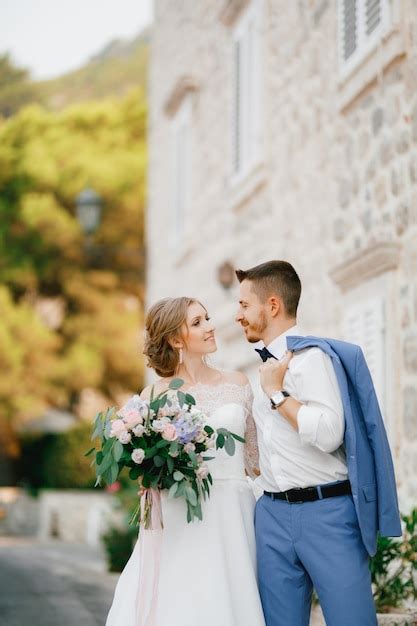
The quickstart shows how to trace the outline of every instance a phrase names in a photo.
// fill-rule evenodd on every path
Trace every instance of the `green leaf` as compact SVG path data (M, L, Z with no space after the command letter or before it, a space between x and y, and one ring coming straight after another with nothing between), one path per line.
M168 440L161 439L161 440L157 442L156 446L158 449L169 446L171 442L167 441Z
M168 472L171 474L174 470L174 460L169 455L166 461L167 461Z
M179 391L178 392L178 400L181 406L184 406L182 405L186 404L186 396L183 392Z
M166 460L162 457L158 455L156 455L153 457L153 461L156 467L161 467L164 465L165 461Z
M172 454L176 454L178 452L179 446L178 442L174 441L175 442L171 442L170 446L170 450L168 451Z
M184 381L182 379L178 378L174 378L170 383L169 385L169 389L175 390L180 388L180 387L184 385Z
M225 441L225 449L227 453L231 456L233 456L235 452L235 442L233 438L234 437L228 436Z
M117 479L119 472L119 467L117 462L110 467L110 484L115 482Z
M113 462L113 458L111 454L112 453L107 453L104 457L102 461L99 465L99 470L100 474L104 474L112 464Z
M196 464L198 463L196 453L192 451L189 451L188 454L189 457L194 464Z
M188 394L186 394L185 397L185 402L190 405L195 405L196 403L196 401L192 395Z
M188 501L191 505L195 507L197 504L197 496L194 490L191 486L187 486L186 489L186 496Z
M141 472L141 470L139 466L134 466L136 467L131 468L129 472L129 475L130 479L135 480L140 476Z
M185 476L184 475L181 471L178 470L174 472L173 476L174 480L179 481L183 480Z
M217 437L216 444L216 449L223 448L225 442L225 438L223 434L219 434Z
M242 443L244 443L246 442L245 438L243 438L234 433L231 433L231 436L236 440Z
M168 494L168 498L173 498L175 495L178 489L179 484L180 483L176 482L170 487Z
M83 455L86 457L88 457L95 449L95 447L92 448L87 452Z
M119 440L115 441L114 445L112 449L112 453L113 457L116 462L119 461L123 453L124 449L123 445Z

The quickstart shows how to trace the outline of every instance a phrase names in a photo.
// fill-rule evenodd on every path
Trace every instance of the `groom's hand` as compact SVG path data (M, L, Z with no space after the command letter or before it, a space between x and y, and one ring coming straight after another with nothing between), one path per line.
M282 390L284 386L283 381L291 359L294 353L287 351L283 358L279 360L273 359L271 358L259 367L260 377L260 383L264 392L269 396L275 391Z

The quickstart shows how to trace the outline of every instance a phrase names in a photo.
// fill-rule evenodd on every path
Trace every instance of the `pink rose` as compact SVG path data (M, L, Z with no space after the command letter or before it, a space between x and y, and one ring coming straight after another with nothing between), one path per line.
M116 419L111 422L111 431L110 435L113 436L117 436L126 431L126 425L123 421L122 419Z
M174 441L177 437L177 433L175 427L172 423L167 423L169 424L166 424L162 432L162 438L168 441Z
M142 424L143 423L143 419L138 409L130 409L124 411L122 416L124 419L124 421L129 428L132 428L138 424Z

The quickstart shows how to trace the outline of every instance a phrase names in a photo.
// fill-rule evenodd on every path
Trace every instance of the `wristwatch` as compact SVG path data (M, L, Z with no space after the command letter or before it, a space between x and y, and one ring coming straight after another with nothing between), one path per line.
M273 392L270 398L271 406L274 410L281 406L290 395L286 390L283 389L278 391Z

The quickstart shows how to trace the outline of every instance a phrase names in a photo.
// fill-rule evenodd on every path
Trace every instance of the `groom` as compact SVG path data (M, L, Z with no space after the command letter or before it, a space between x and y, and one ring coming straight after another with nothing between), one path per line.
M377 626L371 587L369 556L375 554L377 532L389 536L401 535L394 474L388 442L369 371L360 347L336 340L302 336L296 320L301 284L295 269L286 261L270 261L245 271L235 271L241 286L237 318L250 344L262 341L265 347L257 350L263 362L260 367L260 386L255 392L253 411L257 427L261 474L257 481L265 494L257 501L255 521L257 545L259 585L267 626L308 626L311 606L311 594L314 587L318 595L327 626Z

